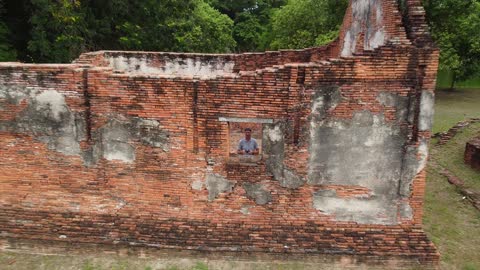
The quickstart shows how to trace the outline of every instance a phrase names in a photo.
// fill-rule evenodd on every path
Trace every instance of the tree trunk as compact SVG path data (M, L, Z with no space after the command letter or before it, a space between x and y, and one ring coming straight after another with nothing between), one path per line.
M455 85L456 81L456 77L457 77L456 73L453 73L451 84L449 90L452 91L454 90Z

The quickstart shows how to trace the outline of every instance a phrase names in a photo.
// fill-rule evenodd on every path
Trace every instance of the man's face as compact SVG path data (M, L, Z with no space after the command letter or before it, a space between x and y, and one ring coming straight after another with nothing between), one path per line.
M245 136L247 139L251 138L251 131L250 130L246 130L245 132Z

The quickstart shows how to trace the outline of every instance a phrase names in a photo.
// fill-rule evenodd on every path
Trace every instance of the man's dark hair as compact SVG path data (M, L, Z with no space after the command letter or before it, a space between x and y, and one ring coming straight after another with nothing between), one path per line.
M250 128L246 128L245 127L244 132L249 131L251 132L252 130Z

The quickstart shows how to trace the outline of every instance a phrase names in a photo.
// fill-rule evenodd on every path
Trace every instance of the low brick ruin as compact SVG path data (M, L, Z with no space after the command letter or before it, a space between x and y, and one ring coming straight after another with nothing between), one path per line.
M480 136L479 136L467 142L466 145L464 157L464 162L473 168L480 171Z
M421 225L428 143L431 131L438 52L429 35L420 0L352 0L347 10L339 39L326 46L308 49L258 53L208 55L175 53L103 51L82 54L73 64L40 64L0 63L0 237L114 244L138 245L199 250L310 253L368 256L379 258L398 256L426 263L438 262L438 253L423 231ZM231 127L237 127L249 123L261 129L262 154L251 159L232 155Z

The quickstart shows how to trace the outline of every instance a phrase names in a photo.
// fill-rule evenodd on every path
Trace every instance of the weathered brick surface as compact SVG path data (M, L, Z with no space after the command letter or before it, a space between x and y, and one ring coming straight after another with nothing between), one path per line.
M407 0L404 21L394 0L354 1L347 11L339 39L326 47L299 50L235 55L210 55L134 52L99 52L84 54L75 63L68 65L31 65L15 63L0 63L0 228L2 236L24 238L69 241L137 244L192 249L286 252L311 252L376 256L405 255L426 262L437 262L438 254L421 229L422 208L425 183L426 146L430 135L431 107L437 67L438 52L424 31L423 10L417 1ZM259 162L232 162L229 151L229 123L219 118L234 118L238 121L265 119L272 122L264 124L262 158ZM353 16L363 10L359 2L377 10L361 20ZM355 49L347 56L347 36L356 34ZM370 31L377 32L383 39L372 39Z
M467 142L465 150L464 159L465 163L469 165L473 168L477 170L480 170L480 137L477 137Z

